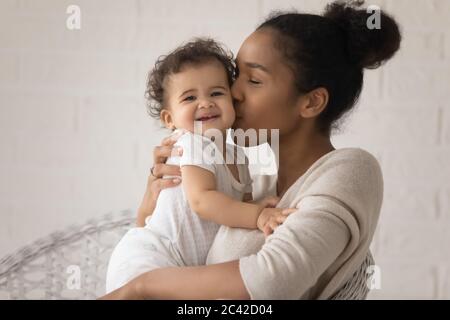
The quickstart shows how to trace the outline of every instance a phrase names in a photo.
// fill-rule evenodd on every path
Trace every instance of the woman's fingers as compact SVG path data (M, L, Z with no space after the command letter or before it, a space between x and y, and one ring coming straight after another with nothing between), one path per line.
M153 168L152 172L155 177L160 178L164 176L164 175L169 176L181 176L181 170L179 166L175 165L170 165L162 163L156 163Z
M175 142L179 139L178 138L186 132L186 130L182 129L176 129L171 135L164 139L163 138L163 142L169 142L165 140L171 140Z
M143 226L147 217L152 214L156 205L157 199L161 190L179 185L181 182L181 171L178 165L169 165L165 164L167 158L176 154L181 156L182 152L181 148L174 148L174 143L176 142L180 135L171 135L171 136L163 139L160 146L155 147L153 150L153 166L150 170L147 180L147 185L145 193L138 211L137 224L139 226ZM180 178L160 179L164 176L174 176Z
M166 165L165 163L168 157L173 156L178 156L182 155L182 147L174 147L173 145L176 141L180 135L173 135L163 139L160 146L156 146L153 151L153 162L152 175L156 177L156 178L160 178L166 175L181 176L181 171L179 166L173 165Z
M176 143L177 140L171 135L172 136L168 136L164 138L163 139L161 142L161 146L171 146Z
M153 182L153 188L155 188L155 191L159 193L162 190L167 188L174 187L180 184L181 183L181 179L179 178L170 178L166 179L158 179Z
M156 146L153 151L153 163L156 164L161 163L165 163L168 157L173 156L180 156L182 153L182 148L180 147L175 147L172 145L163 145L161 146Z
M182 153L182 148L180 147L176 147L172 146L176 143L177 140L184 132L180 130L175 132L169 136L164 138L161 142L161 145L154 148L153 155L154 160L153 164L160 163L164 163L167 159L169 157L173 155L181 155Z

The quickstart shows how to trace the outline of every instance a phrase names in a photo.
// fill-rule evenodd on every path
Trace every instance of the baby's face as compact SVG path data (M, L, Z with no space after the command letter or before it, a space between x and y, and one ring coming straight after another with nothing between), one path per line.
M194 132L194 124L202 124L202 134L208 129L215 128L223 132L232 126L235 116L230 89L224 67L217 61L212 60L201 64L192 64L184 66L180 72L172 75L167 79L166 90L166 95L167 106L161 113L161 118L167 128L181 128Z

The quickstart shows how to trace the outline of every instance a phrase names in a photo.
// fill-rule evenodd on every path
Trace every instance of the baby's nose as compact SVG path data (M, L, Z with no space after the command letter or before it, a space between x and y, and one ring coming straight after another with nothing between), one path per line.
M200 101L199 106L201 108L208 108L214 106L214 103L212 101L205 99L207 100L204 100Z

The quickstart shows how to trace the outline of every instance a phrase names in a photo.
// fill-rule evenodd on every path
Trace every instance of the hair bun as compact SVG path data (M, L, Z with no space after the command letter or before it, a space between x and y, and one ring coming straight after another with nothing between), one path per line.
M362 68L374 69L378 67L393 56L400 47L401 36L398 25L392 17L384 13L380 10L379 14L380 28L369 29L367 21L370 17L374 13L363 8L359 9L365 1L358 0L356 1L337 1L327 5L323 16L335 21L346 33L347 43L346 47L350 61Z

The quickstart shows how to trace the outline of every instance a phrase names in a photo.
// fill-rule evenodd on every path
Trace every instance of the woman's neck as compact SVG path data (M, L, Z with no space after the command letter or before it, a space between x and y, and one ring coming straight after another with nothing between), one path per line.
M278 171L277 192L278 196L282 197L292 184L308 170L319 158L335 149L332 144L328 135L324 135L319 133L314 130L300 130L290 135L285 135L280 137L279 146L279 152Z

